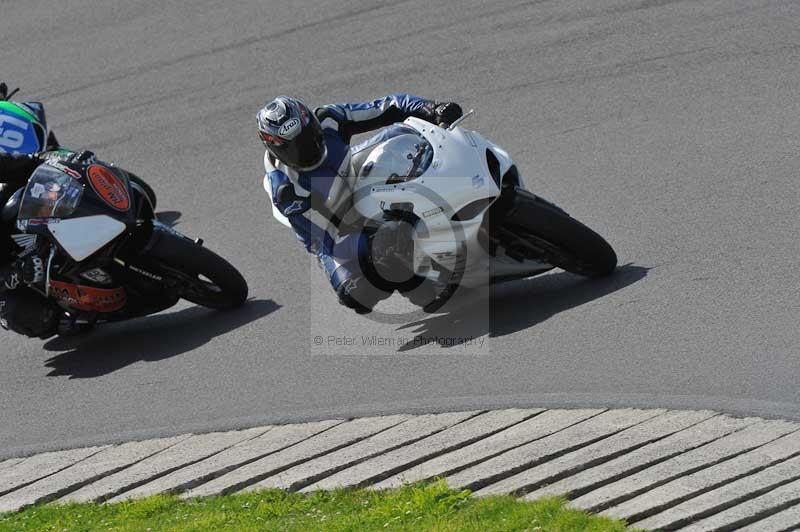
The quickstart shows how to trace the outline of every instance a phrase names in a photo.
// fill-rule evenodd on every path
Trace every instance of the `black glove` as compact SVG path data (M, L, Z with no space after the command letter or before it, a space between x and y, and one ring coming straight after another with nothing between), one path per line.
M452 102L441 102L436 104L434 112L435 123L443 127L447 127L455 121L463 116L463 111L459 104Z
M45 261L40 257L33 255L18 260L12 264L0 271L0 288L4 291L13 291L20 287L27 285L35 285L41 288L44 284L45 278Z
M88 165L96 162L96 156L94 152L90 150L82 149L72 154L69 158L68 161L72 163L84 164Z
M8 101L19 89L15 89L9 93L6 83L0 83L0 101Z
M56 334L60 309L52 302L27 289L0 293L0 327L30 337L36 337L44 339Z
M18 264L22 275L22 280L29 285L43 285L45 280L45 262L40 256L33 255L20 260Z
M16 264L14 264L0 270L0 294L10 291L16 290L19 286L23 284L22 276Z

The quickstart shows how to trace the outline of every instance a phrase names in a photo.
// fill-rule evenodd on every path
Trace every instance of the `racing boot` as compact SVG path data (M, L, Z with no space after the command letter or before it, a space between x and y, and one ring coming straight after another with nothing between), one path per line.
M59 320L57 327L57 332L58 336L66 337L77 336L91 331L95 326L91 323L78 320L76 316L74 316L67 312L64 312Z

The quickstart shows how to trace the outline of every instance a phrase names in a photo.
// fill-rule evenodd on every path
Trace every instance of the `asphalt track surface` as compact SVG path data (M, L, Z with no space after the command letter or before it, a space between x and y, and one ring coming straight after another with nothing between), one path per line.
M88 147L147 178L158 192L164 217L233 261L250 281L252 301L240 311L224 315L185 305L157 316L103 328L85 338L42 342L2 335L0 364L0 457L135 438L345 416L518 406L639 406L718 409L728 413L800 419L798 303L800 112L796 90L800 83L800 4L794 1L576 0L371 3L366 1L193 3L62 1L3 1L0 77L24 88L23 96L46 102L50 121L65 145ZM529 187L609 238L625 267L612 278L593 282L559 272L500 287L489 301L478 300L446 314L387 324L341 310L316 267L288 230L273 220L262 188L262 150L254 131L254 113L266 98L287 92L314 104L364 100L399 90L460 102L478 112L465 126L480 131L513 153ZM396 345L369 347L359 336L391 339ZM328 337L354 338L354 345L328 345ZM470 345L446 346L456 338L475 338Z

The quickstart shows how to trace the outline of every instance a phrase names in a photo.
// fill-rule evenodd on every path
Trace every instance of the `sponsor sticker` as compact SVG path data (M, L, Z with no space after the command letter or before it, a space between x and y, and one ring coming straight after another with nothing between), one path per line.
M53 155L48 157L46 161L48 165L53 167L65 173L76 180L80 180L83 176L79 172L65 165L59 160L58 155Z
M423 212L423 218L429 218L437 215L442 213L444 211L444 207L439 206L433 209L426 211Z
M45 186L41 183L35 183L31 188L30 193L31 197L38 199L42 198L46 192Z
M110 206L114 209L121 212L127 212L130 207L130 200L126 186L121 179L105 167L98 165L91 165L86 172L90 183L97 194Z
M108 273L103 270L99 268L95 268L82 273L81 272L81 277L90 281L100 284L108 285L112 282L112 278Z
M137 267L133 265L129 265L129 268L133 271L151 279L158 281L162 281L163 279L162 277Z
M371 191L374 193L380 193L393 192L400 189L395 185L379 185L377 186L372 187Z
M76 285L58 281L50 281L51 293L55 299L64 303L73 309L85 311L92 311L104 313L114 312L123 308L128 300L124 288L105 289L90 287L82 285Z
M34 218L27 220L27 226L46 226L52 224L58 224L61 220L57 218Z
M61 222L61 219L55 218L33 218L31 219L18 219L16 222L16 226L18 230L25 232L28 228L33 227L38 227L47 226L53 224L57 224Z
M289 139L293 138L298 132L301 126L301 121L297 118L292 118L284 123L279 129L279 136Z

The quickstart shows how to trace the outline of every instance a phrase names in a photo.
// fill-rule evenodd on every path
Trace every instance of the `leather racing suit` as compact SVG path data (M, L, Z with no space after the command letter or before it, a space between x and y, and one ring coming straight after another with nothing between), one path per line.
M371 265L370 234L362 230L349 230L339 225L353 193L346 178L352 174L350 141L354 135L391 125L412 116L435 122L437 102L399 92L365 103L346 103L327 105L316 109L315 113L321 124L327 149L326 159L315 170L300 172L280 162L267 151L264 157L265 173L264 186L272 201L274 216L292 227L298 239L308 251L317 257L341 303L361 313L369 312L377 302L389 296L394 289L403 287L383 281ZM320 213L326 227L339 226L336 235L313 221L309 215L315 212ZM369 142L359 145L357 149L369 147Z

